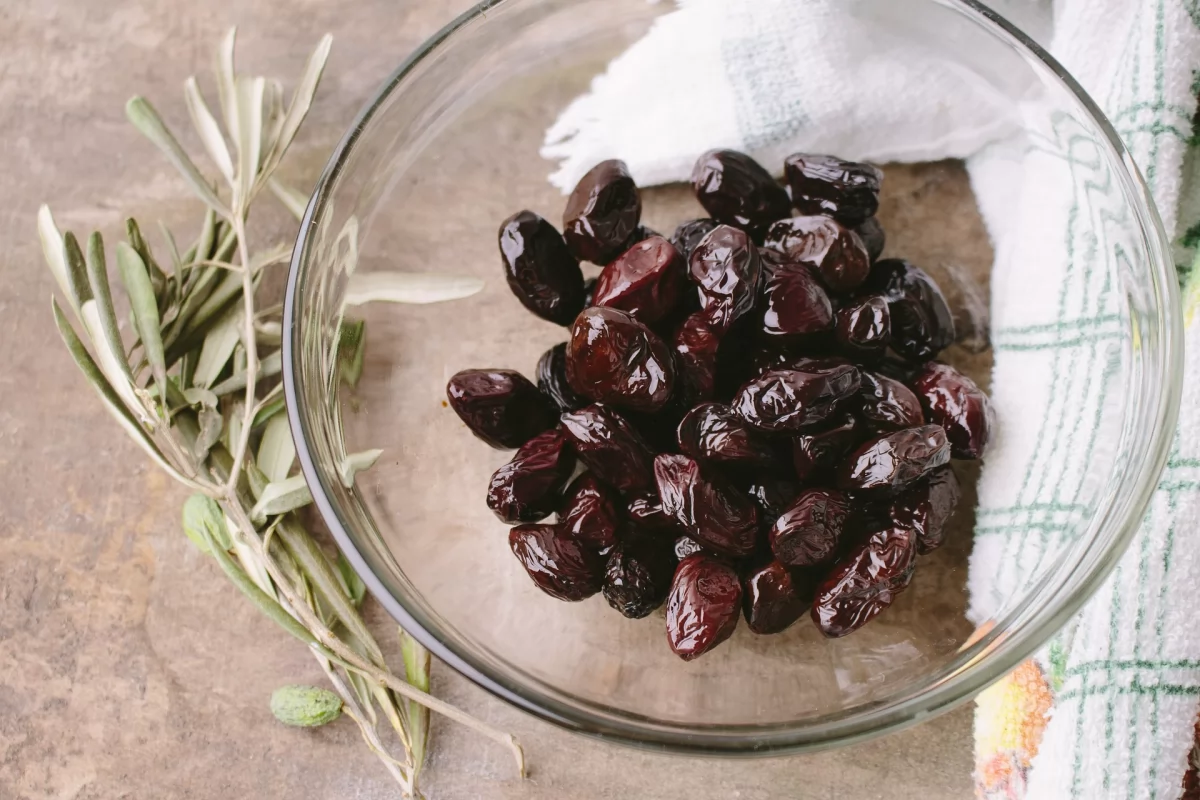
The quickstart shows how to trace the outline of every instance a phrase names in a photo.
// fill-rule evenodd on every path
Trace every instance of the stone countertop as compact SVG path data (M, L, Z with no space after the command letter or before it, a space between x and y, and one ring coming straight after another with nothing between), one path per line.
M186 493L146 461L96 402L61 345L48 309L54 281L43 265L34 230L37 205L49 201L63 229L100 230L115 240L126 214L175 227L195 224L196 206L181 180L124 120L123 104L134 92L150 97L177 131L188 127L180 89L186 76L207 69L212 48L227 25L239 25L244 67L291 80L322 32L334 33L335 46L313 116L285 170L299 184L312 181L339 134L388 72L416 45L467 6L463 0L212 0L204 4L165 0L31 0L0 5L0 239L5 245L0 265L0 546L0 798L329 798L385 798L399 794L348 721L313 731L285 729L268 712L268 695L279 684L322 680L304 650L255 611L180 533L179 510ZM517 781L505 751L456 726L437 719L425 787L429 798L766 798L963 800L971 791L971 707L964 707L901 734L818 755L748 761L682 759L626 749L569 735L495 700L443 666L435 666L433 692L520 737L530 759L530 779Z

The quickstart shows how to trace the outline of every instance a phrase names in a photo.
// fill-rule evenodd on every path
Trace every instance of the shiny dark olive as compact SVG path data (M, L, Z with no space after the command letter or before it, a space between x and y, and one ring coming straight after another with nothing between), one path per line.
M715 330L721 333L728 331L736 321L753 309L757 298L762 269L761 260L757 248L743 230L722 224L711 231L696 246L689 261L690 277L700 288L701 308L706 322Z
M926 273L908 262L898 259L888 259L875 262L864 288L867 292L882 295L888 304L890 317L891 347L902 356L913 361L928 361L955 340L955 326L949 306L940 289Z
M846 225L859 225L875 214L879 206L879 193L884 173L868 164L843 160L829 155L795 154L785 159L785 174L792 193L792 203L805 215L828 215Z
M860 372L855 366L843 365L824 371L774 370L765 373L743 386L734 398L732 405L734 411L753 426L768 432L798 432L809 426L819 423L832 416L840 404L854 396L860 385Z
M521 303L535 315L560 325L569 325L584 307L584 281L578 262L568 249L562 237L549 222L531 211L520 211L501 224L498 238L508 286Z
M972 380L948 365L934 362L926 365L912 383L930 422L943 426L950 441L952 454L955 458L976 459L982 457L991 438L995 422L995 415L989 398Z
M790 214L791 205L785 189L759 164L746 154L731 150L711 150L701 155L693 169L691 181L696 197L711 217L720 223L734 225L750 232L760 231L773 222Z
M511 461L501 467L493 474L487 494L487 505L504 523L537 522L555 511L560 500L560 493L575 467L575 456L569 443L559 430L551 430L534 437L519 448Z
M568 199L563 219L564 239L576 258L605 266L626 249L630 240L638 231L642 208L639 192L624 162L617 160L608 160L598 164L582 177Z
M839 309L836 316L835 331L836 340L843 351L851 355L864 359L873 359L883 354L891 337L891 317L887 301L880 295L869 295L848 304Z
M571 388L566 376L566 359L567 343L561 343L549 349L540 357L537 367L537 385L539 390L548 397L561 412L579 409L590 404L591 400L580 395Z
M608 265L600 274L594 292L593 304L624 310L648 326L658 321L674 310L685 287L687 271L685 262L673 245L660 236L652 236L633 245Z
M493 447L503 449L519 447L534 436L554 426L555 415L552 407L527 378L516 371L498 369L494 370L463 370L452 376L447 385L447 399L452 409L476 436Z
M585 547L557 525L527 524L512 528L509 534L510 549L538 588L555 598L566 601L580 601L597 593L603 585L605 561L603 557Z
M598 402L642 412L653 412L662 408L671 397L675 379L673 358L668 347L657 335L627 312L598 306L584 310L572 326L567 352L566 371L569 384L577 393Z
M699 218L682 223L677 227L670 240L685 261L689 261L692 252L697 244L719 224L715 220L708 218Z
M651 489L655 484L653 469L654 455L642 438L626 420L611 410L601 406L593 405L561 416L562 433L571 444L580 461L601 481L623 492Z
M844 490L896 490L915 482L930 472L948 463L951 455L949 442L943 429L935 424L902 430L868 440L843 461L837 475L837 485Z
M778 221L768 229L764 242L765 247L777 250L791 260L811 264L831 292L845 293L855 289L867 279L871 261L867 248L857 233L828 216L799 216Z
M886 245L886 233L877 217L872 216L859 225L854 229L865 245L869 256L872 263L879 259Z
M668 643L674 653L684 660L689 661L716 647L731 636L741 615L742 591L737 573L731 566L699 551L680 562L675 571L667 603L666 622Z

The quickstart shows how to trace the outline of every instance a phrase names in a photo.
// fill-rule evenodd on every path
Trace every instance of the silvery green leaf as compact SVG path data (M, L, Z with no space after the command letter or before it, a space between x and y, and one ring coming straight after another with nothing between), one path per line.
M302 220L310 198L298 191L282 183L277 178L271 177L268 182L268 188L284 206L298 221Z
M188 282L185 282L182 304L164 339L164 343L168 348L172 348L191 322L218 284L218 280L230 273L216 266L202 266L189 268Z
M342 553L338 552L336 564L349 598L356 608L361 607L366 593L366 586Z
M145 239L136 220L132 218L126 218L126 231L128 243L139 255L151 273L165 274L163 270L154 258L148 243Z
M390 302L412 304L426 304L464 298L475 294L483 289L484 283L480 279L463 276L451 276L429 273L403 273L387 271L365 273L354 273L349 279L344 301L347 306L360 305L370 302Z
M285 408L285 398L280 395L266 404L257 412L252 422L252 428L257 428L276 416L281 411Z
M166 461L158 447L114 391L63 314L56 301L52 297L52 310L56 325L74 361L99 396L104 406L136 443L162 468L175 479L187 483L186 479L171 465Z
M235 306L225 313L209 332L205 338L193 377L193 385L210 388L224 369L233 353L235 347L239 342L244 314L240 307Z
M362 641L367 650L366 656L379 667L385 664L378 646L359 614L342 588L340 579L325 553L320 549L305 529L285 519L277 528L277 535L311 583L319 599L330 607L348 631Z
M124 380L120 382L132 385L132 376L125 354L124 345L120 335L108 277L103 240L99 232L93 232L89 237L85 261L88 279L93 301L89 303L93 310L85 314L85 323L98 352L102 366L107 374L112 370ZM117 378L110 374L115 388L119 388ZM90 321L94 317L95 327Z
M229 555L225 550L210 545L210 549L224 572L239 589L262 611L293 636L307 644L316 644L316 640L312 633L286 611L279 603L272 588L270 593L265 592Z
M260 360L258 376L259 380L279 374L282 367L282 357L280 351L274 351ZM245 373L230 376L211 389L219 396L223 396L232 392L244 389L246 385L246 377Z
M350 684L371 721L373 727L377 722L377 717L374 706L374 699L373 688L369 681L357 672L351 671L346 674Z
M238 149L237 202L244 208L252 194L260 162L262 141L264 78L260 77L253 78L238 76L236 82L239 127L238 132Z
M399 634L406 681L417 689L429 693L430 687L431 654L417 640L401 629ZM402 700L408 729L413 762L415 766L414 772L419 772L424 761L429 741L430 727L430 712L428 708L412 700Z
M200 406L207 408L215 409L218 403L218 398L213 392L205 388L197 387L193 386L183 390L182 394L186 402L190 406Z
M243 538L239 536L232 536L232 550L234 555L252 581L268 596L278 601L278 596L273 582L263 563L251 548L245 543ZM226 524L233 530L234 526L233 522L226 515ZM259 535L252 531L249 535L254 536Z
M270 156L276 144L281 130L285 115L283 107L283 91L282 84L277 80L266 80L264 95L264 120L261 151L264 155L264 163L269 163Z
M136 251L124 241L117 245L117 264L130 300L132 313L142 344L146 360L150 365L161 396L165 396L166 370L157 304L146 265Z
M252 494L256 501L261 498L268 484L267 478L258 467L253 458L252 453L247 452L244 462L244 466L243 470Z
M67 266L64 250L63 237L58 229L48 206L44 204L39 207L37 219L38 232L44 258L62 293L69 303L73 311L78 315L78 306L72 294L68 280Z
M283 122L272 158L272 163L278 163L286 152L308 112L310 108L332 45L332 35L326 34L320 41L310 57L294 94Z
M286 416L275 416L267 424L262 436L257 455L257 464L269 481L278 482L287 478L295 458L295 448Z
M235 403L227 411L228 422L225 427L225 432L222 440L228 450L232 453L240 441L243 428L244 412L244 404L240 400Z
M234 177L234 170L232 160L221 130L206 103L194 77L189 77L185 83L185 98L194 125L210 157L227 180L232 184Z
M251 519L257 524L264 522L268 516L285 513L312 503L312 497L302 473L281 481L268 483L258 501L251 511Z
M173 273L178 275L182 266L182 258L179 252L177 243L172 233L160 219L158 222L160 233L162 235L171 259ZM206 214L211 213L211 209L206 209Z
M243 287L241 275L236 272L215 267L218 280L212 291L195 312L186 330L190 332L211 321L226 307L228 303L242 291Z
M233 356L233 364L232 375L238 375L246 372L248 365L248 357L243 343L239 341L239 343L235 346Z
M342 483L348 489L353 487L355 477L358 472L365 471L374 465L383 452L380 448L347 455L340 466L339 472Z
M239 141L239 127L236 86L236 75L234 67L234 55L236 40L236 26L228 30L217 48L214 69L214 76L218 89L219 99L227 130L235 144Z
M151 104L143 98L136 96L129 100L126 106L127 116L136 128L164 153L170 162L175 166L197 195L220 215L228 217L229 212L178 142L166 127L161 118Z
M64 252L67 268L67 279L70 295L77 307L81 307L84 303L92 299L92 292L88 278L84 256L73 233L68 231L63 237Z
M180 369L179 373L180 385L184 387L191 387L192 383L192 377L194 373L195 363L199 356L194 350L184 355L180 362Z
M343 319L340 329L338 348L338 366L340 377L352 388L356 386L361 376L363 368L365 355L365 320L351 320Z
M201 231L195 243L184 259L185 263L190 263L194 261L203 261L209 259L217 233L218 222L216 212L207 207Z
M260 346L267 347L279 347L282 342L282 324L277 321L269 321L256 324L256 340Z
M223 417L220 412L212 408L201 407L198 415L199 431L192 448L194 456L198 462L203 462L211 449L220 440L223 424Z
M236 234L232 227L221 222L218 230L220 234L216 240L218 243L211 256L212 260L226 262L230 259L236 247L237 241Z
M202 552L209 553L209 539L215 542L224 550L229 550L232 544L223 513L214 499L202 494L193 494L185 501L182 511L182 525L185 533Z

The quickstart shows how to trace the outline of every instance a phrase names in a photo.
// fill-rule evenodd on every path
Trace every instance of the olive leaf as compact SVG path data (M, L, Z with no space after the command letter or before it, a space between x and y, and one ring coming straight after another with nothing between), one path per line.
M133 379L119 331L108 279L102 240L98 233L93 233L89 238L85 263L90 297L79 306L79 316L93 344L100 367L108 379L113 389L127 406L140 411L142 407L133 390ZM69 234L72 245L63 247L72 261L77 257L77 248L74 244L74 237Z
M237 76L235 84L237 103L238 127L236 138L238 145L238 170L235 185L235 204L247 204L253 194L255 182L259 171L261 153L263 120L262 115L265 80L261 77Z
M231 548L232 544L223 514L215 500L202 494L193 494L185 501L182 511L182 526L186 535L202 552L209 553L209 540L215 541L221 549L227 550Z
M38 232L44 259L59 286L63 296L67 298L72 309L78 316L78 307L68 281L67 268L62 235L58 229L48 206L44 204L39 207L37 218Z
M428 692L431 658L430 652L402 628L399 633L406 680L420 690ZM430 713L428 709L410 700L404 700L403 706L410 735L410 745L413 749L414 763L418 765L423 764L428 745L430 732Z
M233 583L264 613L296 638L307 644L317 644L316 637L280 605L277 599L263 591L229 555L209 537L209 548L223 570Z
M236 26L228 30L217 49L214 68L214 75L218 89L220 104L227 128L235 145L240 141L234 60L236 40Z
M73 233L68 232L63 235L63 247L67 270L66 274L70 295L73 299L76 307L81 308L83 304L93 299L92 292L87 273L84 256Z
M290 471L295 458L295 446L293 442L287 418L283 416L275 416L266 424L258 450L257 464L269 481L276 482L284 480Z
M219 401L215 393L205 388L193 386L182 391L183 396L186 403L191 406L201 406L215 409Z
M206 389L211 388L218 377L227 365L240 338L244 314L241 309L235 306L225 313L205 337L192 379L195 385ZM221 391L213 393L219 395Z
M282 355L280 351L276 351L260 359L258 377L261 379L279 374L282 368ZM212 388L215 394L221 396L244 389L247 381L245 373L233 375Z
M152 105L143 98L136 96L129 100L126 106L127 117L144 136L157 146L181 174L197 195L202 200L220 215L228 217L230 213L167 127Z
M132 312L141 341L146 359L151 367L155 382L159 388L160 396L165 396L166 369L157 303L146 266L141 257L129 244L122 242L117 245L117 262L131 305Z
M354 273L349 279L344 298L345 304L352 306L378 301L414 304L426 304L464 298L478 293L484 286L483 281L475 278L427 273L407 273L381 271L365 273Z
M267 517L295 510L312 502L312 496L303 475L299 474L283 480L268 483L250 513L251 520L258 524L266 521Z
M252 421L251 428L257 428L275 417L281 411L285 408L285 399L281 394L278 397L267 403L257 412Z
M380 448L347 455L340 465L339 473L343 486L352 489L357 473L368 469L373 466L383 452Z
M189 77L185 83L185 98L192 121L211 159L228 181L234 181L234 171L231 156L219 126L210 111L199 89L195 77Z
M286 521L278 526L278 535L285 547L312 582L314 590L325 600L341 622L355 636L367 645L369 657L375 664L383 666L383 656L361 617L341 588L336 574L328 560L307 531L295 524Z
M340 377L350 387L356 387L363 370L365 354L365 320L353 320L343 319L339 332L338 353L338 368Z
M295 91L282 124L274 152L271 157L271 165L277 164L286 152L309 111L332 46L332 35L326 34L320 41L308 60L305 70Z
M181 483L191 483L175 467L168 463L159 449L114 391L63 314L56 301L52 299L52 309L56 325L70 353L78 367L96 391L105 407L136 443L150 456L153 461Z
M356 608L361 606L366 594L366 585L341 552L337 556L336 564L349 598Z
M197 461L202 462L207 456L212 447L220 440L224 419L223 415L212 408L202 407L198 413L199 431L191 450Z

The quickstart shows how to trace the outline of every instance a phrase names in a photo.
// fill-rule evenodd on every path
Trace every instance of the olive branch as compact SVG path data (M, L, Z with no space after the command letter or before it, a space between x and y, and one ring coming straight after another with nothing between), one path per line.
M428 746L430 711L436 711L506 746L524 775L523 753L516 739L429 695L430 653L401 629L402 676L392 672L359 611L366 589L341 555L333 558L318 544L296 512L313 500L302 475L294 474L295 450L286 419L281 382L281 306L257 307L256 290L270 267L289 261L292 248L284 242L255 251L246 232L250 208L265 188L299 219L308 199L273 176L311 107L333 41L327 34L316 47L286 107L280 82L234 71L235 30L230 30L217 48L214 72L221 126L192 76L184 84L185 100L196 131L221 180L211 184L147 100L134 96L125 107L128 118L169 160L206 207L198 238L183 252L168 229L161 229L167 260L157 259L135 219L126 220L126 239L115 248L116 269L128 299L132 341L127 342L111 294L104 240L94 231L83 246L71 232L61 234L48 207L39 209L38 230L46 261L65 300L66 310L52 297L54 320L74 361L115 420L159 467L194 492L183 507L183 531L262 612L309 648L367 743L408 796L419 796L418 781ZM474 294L482 284L462 277L371 272L350 289L348 301L438 302ZM344 321L338 345L339 376L353 385L361 372L365 334L363 321ZM381 455L375 450L348 455L339 472L348 486ZM400 749L383 742L389 728ZM318 713L320 722L337 715Z

